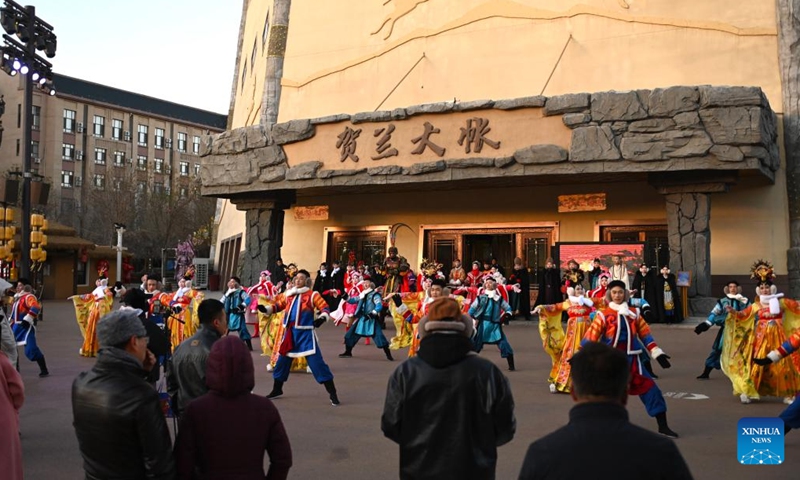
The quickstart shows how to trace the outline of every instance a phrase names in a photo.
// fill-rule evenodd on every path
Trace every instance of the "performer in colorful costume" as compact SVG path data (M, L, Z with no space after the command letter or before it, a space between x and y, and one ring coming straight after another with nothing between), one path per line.
M467 281L467 274L461 264L461 259L455 259L452 263L452 268L450 272L448 278L448 284L452 286L458 287L464 285Z
M415 309L411 309L404 303L403 303L399 294L395 294L392 299L399 312L401 312L405 319L413 325L412 340L408 353L409 358L416 356L421 340L418 329L418 325L421 318L427 315L429 306L437 298L444 296L445 281L441 278L430 278L426 277L422 283L423 285L424 297L418 301ZM456 297L460 299L463 301L463 297Z
M649 326L640 314L638 308L630 308L628 304L629 294L624 282L616 280L609 283L609 288L606 296L607 308L597 312L581 344L582 346L589 342L603 342L627 354L631 371L628 393L632 395L638 395L644 404L648 414L657 420L659 433L676 439L679 435L668 427L666 415L666 402L660 390L648 372L643 368L640 356L645 350L664 368L670 368L669 358L655 342L650 332Z
M101 267L97 270L100 276L96 281L96 287L91 293L78 296L69 297L73 300L79 325L83 324L85 327L84 341L79 352L80 356L91 357L95 357L99 349L96 333L96 326L98 321L104 316L112 310L114 295L111 289L108 288L108 281L105 275L106 270Z
M228 289L222 299L225 306L225 311L228 316L229 331L236 331L241 339L248 347L252 352L252 347L251 336L245 321L244 315L248 302L248 296L242 288L240 279L233 275L228 282Z
M588 296L592 299L599 298L604 299L607 291L608 284L610 280L610 274L607 272L602 272L597 276L598 286L590 292Z
M9 321L13 322L12 329L17 346L24 346L24 353L29 360L37 363L40 368L39 377L45 377L49 375L44 355L37 345L35 324L36 318L41 311L41 305L33 293L30 283L27 279L21 278L17 281L16 291Z
M579 268L579 264L574 259L568 260L568 269L564 273L562 280L562 292L565 293L569 287L573 287L579 284L583 285L585 277L584 272Z
M270 280L272 275L268 270L260 271L258 283L248 288L246 293L248 297L248 303L245 315L246 324L255 324L255 329L254 336L260 336L260 340L263 357L271 354L271 346L274 340L274 329L270 331L273 324L273 319L275 324L280 322L274 315L270 317L259 312L257 308L260 305L265 305L277 295L277 289Z
M549 378L550 388L551 393L561 392L569 393L571 388L570 359L580 348L581 342L591 321L590 315L593 310L593 301L584 296L584 290L582 285L578 284L567 289L568 300L562 303L553 305L540 305L532 312L539 315L539 329L545 351L550 355L553 363ZM562 327L562 314L565 310L568 315L566 335Z
M388 255L384 261L382 273L385 277L383 295L386 296L396 293L403 293L416 292L416 278L407 260L403 257L398 255L398 249L393 246L388 249ZM411 342L411 327L405 320L401 314L397 312L396 308L393 304L389 304L389 309L396 328L396 336L391 339L390 344L390 348L395 350L409 346Z
M376 291L373 283L365 280L365 288L358 296L349 298L347 302L356 304L356 310L353 316L355 324L351 324L344 337L345 351L338 357L343 358L351 358L353 349L361 337L373 339L376 347L383 350L387 359L393 361L388 342L385 337L379 324L382 322L383 300L380 293Z
M197 311L199 304L203 301L204 297L203 293L191 287L194 273L194 267L190 266L187 270L184 276L178 283L179 288L171 298L169 304L172 313L169 318L169 327L171 338L170 337L172 351L186 338L193 336L199 327L199 319Z
M308 286L309 273L304 270L299 270L293 280L294 286L276 297L274 304L264 307L263 311L268 314L283 312L283 324L285 331L281 339L279 349L280 356L273 371L274 386L267 398L275 398L283 394L282 387L289 377L290 367L293 358L305 357L316 381L326 387L332 406L340 404L330 369L323 359L315 330L330 318L328 305L318 292L312 291ZM315 311L320 313L315 320Z
M734 394L739 396L742 403L748 403L763 396L783 397L786 402L791 402L800 388L800 359L797 354L782 358L767 368L752 359L762 359L770 355L772 360L777 358L774 353L800 326L800 306L797 301L783 298L783 294L778 294L773 282L775 277L772 264L759 259L752 267L752 277L758 280L757 296L751 305L738 312L730 306L725 307L729 314L725 323L721 363L722 369L732 382Z
M698 335L708 330L715 325L719 326L720 328L712 346L711 352L705 361L704 370L696 379L709 379L710 372L714 369L720 370L722 365L720 361L723 349L724 328L726 318L728 314L727 309L728 305L737 311L741 311L749 305L749 299L741 295L742 290L738 282L734 280L730 280L724 289L725 297L719 299L706 320L696 326L695 331Z
M502 358L506 359L508 363L508 370L515 371L514 352L506 337L502 327L504 317L512 314L511 307L498 291L495 277L487 276L484 282L484 290L471 305L468 313L477 323L476 333L473 342L474 350L479 353L485 344L496 344L500 350Z

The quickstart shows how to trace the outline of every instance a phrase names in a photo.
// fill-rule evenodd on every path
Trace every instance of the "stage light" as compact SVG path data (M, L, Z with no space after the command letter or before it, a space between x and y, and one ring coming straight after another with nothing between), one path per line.
M39 73L34 71L32 74L31 79L35 82L39 80L41 76L40 75Z
M19 70L21 74L26 75L29 71L30 70L28 66L23 64Z
M20 61L18 59L14 59L12 66L14 70L18 70L20 69L22 65Z

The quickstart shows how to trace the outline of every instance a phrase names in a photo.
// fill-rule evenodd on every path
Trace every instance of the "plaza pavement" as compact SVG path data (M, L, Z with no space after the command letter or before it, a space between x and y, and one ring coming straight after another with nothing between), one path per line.
M292 374L284 389L285 395L275 401L290 437L295 460L289 478L338 480L383 479L398 478L398 447L381 434L380 421L387 379L399 362L388 362L379 349L359 343L352 359L340 359L343 330L327 323L318 332L324 357L333 371L342 405L331 408L323 387L316 384L310 374ZM712 373L710 382L696 380L716 333L715 329L697 337L690 319L686 324L677 326L653 325L653 335L661 347L672 357L673 368L665 371L656 366L657 383L667 395L669 425L682 436L676 441L696 479L745 479L749 478L800 479L800 432L790 433L786 440L786 462L779 466L739 466L736 456L736 424L740 417L774 417L786 407L776 398L744 406L732 395L730 383L718 370ZM26 401L20 416L26 479L83 479L81 460L72 425L70 390L75 375L92 367L94 360L78 356L81 340L71 303L63 301L45 302L46 319L38 326L38 340L46 356L51 376L40 380L37 365L21 357L21 368L26 388ZM506 331L516 354L517 372L508 372L516 404L517 432L513 441L498 450L497 479L516 479L528 444L566 423L572 402L569 396L549 394L546 380L550 366L549 358L542 350L535 322L513 321ZM655 420L648 417L639 399L628 399L631 421L655 432ZM264 395L271 389L272 379L265 369L265 358L253 353L256 364L256 393ZM489 346L480 354L505 370L506 366L495 346ZM228 421L248 429L247 419L233 416ZM406 357L406 350L394 352L398 361ZM643 480L654 475L642 471ZM636 452L619 452L622 457ZM577 462L582 454L575 451Z

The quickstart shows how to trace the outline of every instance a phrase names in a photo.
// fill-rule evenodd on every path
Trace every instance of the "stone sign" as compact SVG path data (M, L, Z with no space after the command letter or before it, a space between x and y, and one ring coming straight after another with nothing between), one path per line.
M601 211L606 210L606 193L596 193L597 194L561 195L558 196L558 212L563 213L592 211Z
M292 209L295 220L329 220L329 206L297 206Z

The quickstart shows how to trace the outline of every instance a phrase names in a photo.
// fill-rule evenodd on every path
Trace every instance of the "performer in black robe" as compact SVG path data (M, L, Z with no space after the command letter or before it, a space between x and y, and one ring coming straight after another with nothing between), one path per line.
M533 307L541 305L550 305L563 302L564 298L560 289L561 285L561 278L560 271L556 266L551 257L546 260L545 268L539 271L539 288L537 298Z
M661 274L656 277L656 301L653 307L658 317L658 321L670 324L673 323L679 323L683 321L683 317L680 298L678 292L675 275L671 273L668 266L661 267Z
M527 321L531 320L530 287L530 278L528 270L523 263L521 258L518 257L514 259L514 265L510 276L507 283L511 285L518 284L521 290L519 293L515 292L509 292L510 297L513 299L512 304L512 309L523 316Z

